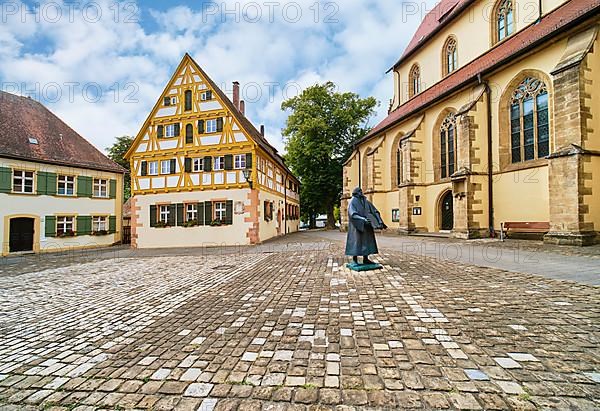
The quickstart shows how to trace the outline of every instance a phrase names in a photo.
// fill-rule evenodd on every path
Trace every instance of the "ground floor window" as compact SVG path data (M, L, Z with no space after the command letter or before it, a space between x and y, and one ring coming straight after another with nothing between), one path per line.
M186 221L197 221L198 219L198 205L196 204L187 204L186 207Z
M226 202L215 202L214 205L214 218L216 221L220 221L224 222L226 218Z
M57 223L56 232L58 236L65 235L74 235L74 216L61 216L56 218Z
M163 205L159 206L159 221L166 224L168 223L170 214L170 206L168 205Z
M106 231L108 230L107 223L107 218L104 216L97 216L92 219L93 225L92 227L94 232L99 232Z

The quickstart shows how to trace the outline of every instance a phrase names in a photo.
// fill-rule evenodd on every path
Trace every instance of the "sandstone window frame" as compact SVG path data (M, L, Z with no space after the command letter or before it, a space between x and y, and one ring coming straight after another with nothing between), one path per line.
M548 94L547 104L548 108L547 116L548 122L548 153L551 154L554 148L554 101L553 84L550 76L541 70L533 69L525 69L516 74L503 90L498 103L498 118L499 146L498 144L499 171L509 171L538 166L547 165L547 159L543 157L537 157L537 149L538 141L536 136L534 142L536 153L534 159L512 163L511 124L511 103L515 91L523 82L527 77L533 77L544 83Z
M440 112L432 130L432 165L433 169L427 172L433 171L434 182L444 182L449 181L452 174L449 166L448 157L449 150L448 143L448 134L449 118L453 118L453 142L454 167L453 172L457 172L458 158L458 129L459 117L455 108L451 107L447 107ZM442 174L442 138L444 138L445 144L445 156L446 160L445 167L446 172Z
M442 52L442 76L444 77L450 74L458 69L458 42L455 35L450 35L446 40L443 47Z
M421 92L422 85L421 78L421 72L420 67L418 63L414 63L411 67L408 78L409 82L409 99L415 96Z
M492 24L492 44L494 45L505 40L515 33L516 18L515 17L515 0L498 0L492 11L492 16L491 20Z

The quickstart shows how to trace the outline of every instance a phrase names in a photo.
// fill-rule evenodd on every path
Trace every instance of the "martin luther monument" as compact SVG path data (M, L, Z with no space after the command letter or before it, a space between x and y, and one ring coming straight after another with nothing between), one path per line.
M356 187L352 193L352 197L348 207L348 220L349 222L345 254L353 257L353 264L348 264L348 268L358 271L367 271L382 268L382 266L369 260L369 255L378 253L378 249L374 233L374 229L386 229L387 227L382 220L379 212L372 203L367 200L360 187ZM363 257L362 264L358 264L358 255Z

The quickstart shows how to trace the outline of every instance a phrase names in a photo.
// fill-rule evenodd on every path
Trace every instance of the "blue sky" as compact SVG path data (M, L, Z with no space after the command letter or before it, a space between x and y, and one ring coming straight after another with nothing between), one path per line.
M247 115L256 125L265 124L268 139L283 152L281 133L287 114L279 109L283 100L316 83L333 81L341 91L352 91L364 96L374 96L381 102L377 114L368 124L374 125L385 116L393 90L392 77L384 73L401 54L424 15L435 3L430 0L409 3L390 0L346 0L337 2L295 1L238 1L202 2L85 0L28 2L1 0L0 5L0 82L2 90L33 97L42 102L101 150L108 147L117 135L136 134L183 55L188 52L229 95L232 81L241 82L242 96L247 102Z

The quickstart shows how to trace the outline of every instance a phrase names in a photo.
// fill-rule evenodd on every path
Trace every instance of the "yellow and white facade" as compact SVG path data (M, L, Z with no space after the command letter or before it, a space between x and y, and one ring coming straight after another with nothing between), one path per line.
M0 158L0 202L1 206L0 233L2 237L2 256L23 252L43 252L62 251L110 246L120 242L123 180L123 173L78 168L6 158Z
M400 232L448 232L457 237L472 238L498 234L503 222L541 222L550 225L544 240L553 243L584 245L595 243L600 227L600 100L596 92L600 83L600 40L598 36L600 2L581 0L544 0L525 4L507 0L491 1L443 0L425 19L403 56L390 70L394 77L394 91L388 116L357 144L344 169L343 217L352 188L359 185L380 211L386 224Z
M190 56L186 54L141 129L126 156L131 161L132 179L132 246L142 248L181 247L257 244L270 238L299 230L299 182L289 171L276 151L244 116L244 103L239 101L239 85L234 83L233 102L225 95Z

